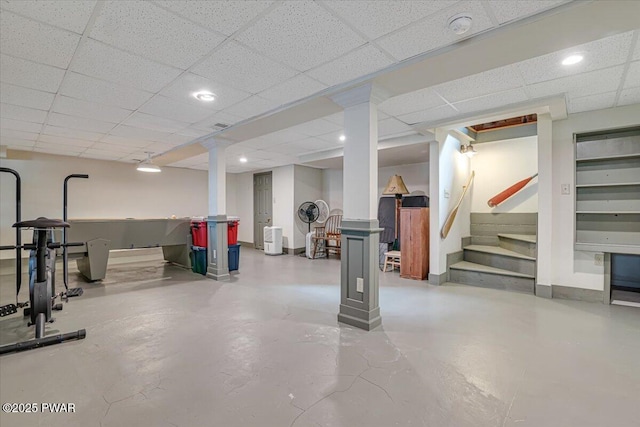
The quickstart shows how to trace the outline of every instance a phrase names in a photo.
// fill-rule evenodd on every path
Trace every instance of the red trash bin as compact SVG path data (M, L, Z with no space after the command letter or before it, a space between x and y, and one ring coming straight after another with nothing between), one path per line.
M191 230L193 241L193 245L196 246L205 248L208 247L207 230L207 222L199 220L191 220Z
M228 222L228 245L235 245L237 244L238 236L238 229L239 221L237 220L231 220L229 221Z

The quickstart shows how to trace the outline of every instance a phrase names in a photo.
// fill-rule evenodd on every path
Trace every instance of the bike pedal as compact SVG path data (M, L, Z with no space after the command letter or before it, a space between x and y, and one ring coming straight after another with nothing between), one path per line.
M30 316L31 312L31 308L28 307L23 310L23 316L26 317Z
M66 292L66 296L67 298L72 297L77 297L83 295L83 288L79 288L69 288Z
M6 305L0 306L0 317L2 317L16 313L18 307L14 304L8 304Z
M63 304L59 303L54 305L53 305L52 309L58 311L64 310L63 309Z

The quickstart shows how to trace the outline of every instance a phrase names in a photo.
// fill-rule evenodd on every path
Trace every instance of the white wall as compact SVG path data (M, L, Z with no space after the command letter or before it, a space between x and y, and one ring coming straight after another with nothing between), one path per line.
M273 201L273 225L282 227L283 231L283 248L293 248L294 239L294 188L294 164L273 169L272 189Z
M74 179L69 181L68 213L70 218L155 218L195 216L206 216L208 207L208 176L206 171L164 167L162 172L158 174L137 172L133 164L24 152L20 152L22 159L0 159L0 165L18 171L22 179L22 219L32 219L41 216L62 218L63 179L71 173L89 174L89 179ZM15 219L15 180L10 174L2 173L0 177L0 244L5 245L13 244L15 233L11 227ZM4 258L13 257L13 251L2 251L0 255Z
M526 137L478 144L473 145L478 154L471 158L470 164L475 173L474 184L470 190L471 212L495 213L512 212L538 212L537 178L533 180L519 192L495 208L488 207L487 201L496 195L517 182L533 175L538 171L537 156L537 136Z
M228 174L234 176L228 181L228 189L231 181L235 187L232 191L235 193L235 209L228 209L228 215L232 216L236 216L240 218L240 223L238 229L238 241L245 242L254 243L254 224L253 173L249 172L240 174Z
M604 267L595 265L594 258L595 252L574 251L574 231L575 223L574 204L575 178L574 151L573 134L640 125L640 104L622 107L588 112L570 115L566 120L557 121L553 122L553 192L552 209L553 213L552 250L553 255L552 276L552 284L573 287L600 290L604 290ZM571 184L572 195L561 195L561 184ZM548 250L548 248L539 248L539 250Z
M309 229L308 224L301 221L297 214L297 207L306 201L314 201L322 198L323 192L322 190L323 178L322 170L304 166L295 165L294 170L294 187L293 222L293 244L289 247L296 248L301 248L305 247L305 237ZM314 229L312 224L311 229Z

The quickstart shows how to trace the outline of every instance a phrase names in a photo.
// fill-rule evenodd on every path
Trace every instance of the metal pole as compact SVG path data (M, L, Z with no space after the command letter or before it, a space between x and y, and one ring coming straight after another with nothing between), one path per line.
M63 221L67 223L68 217L68 183L69 179L74 178L79 178L88 179L90 175L84 174L71 174L64 179L63 192ZM62 228L63 258L63 281L66 289L68 290L68 251L66 246L67 242L67 237L66 228Z
M22 279L21 238L21 230L16 227L16 236L15 240L16 248L16 306L18 303L18 296L21 286ZM1 167L0 172L10 173L14 175L16 179L16 223L21 222L21 178L18 172L12 169Z

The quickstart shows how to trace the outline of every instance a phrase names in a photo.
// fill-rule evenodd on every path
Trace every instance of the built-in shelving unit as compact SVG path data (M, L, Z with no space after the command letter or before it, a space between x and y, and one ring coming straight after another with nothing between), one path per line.
M640 254L640 128L576 135L575 223L576 249L581 250L604 252Z

